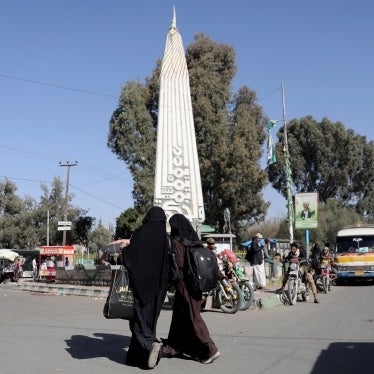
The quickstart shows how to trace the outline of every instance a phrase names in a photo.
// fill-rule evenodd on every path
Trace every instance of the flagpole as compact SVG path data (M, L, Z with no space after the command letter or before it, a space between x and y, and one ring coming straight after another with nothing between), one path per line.
M286 116L285 97L284 88L283 82L281 83L282 99L283 112L284 134L284 145L283 150L285 158L285 170L287 190L287 205L288 213L287 217L289 230L290 242L291 244L294 239L293 229L294 219L294 212L292 190L292 173L290 163L290 157L288 145L287 129Z

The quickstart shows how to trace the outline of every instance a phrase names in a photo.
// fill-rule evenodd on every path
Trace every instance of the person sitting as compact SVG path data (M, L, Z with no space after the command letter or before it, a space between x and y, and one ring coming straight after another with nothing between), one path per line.
M327 265L330 269L330 273L336 275L337 275L337 271L334 265L335 265L335 262L333 257L329 250L329 247L325 246L322 251L320 257L320 264L323 264Z
M100 265L107 267L111 267L111 264L108 262L107 257L108 257L106 253L105 253L101 256L100 261Z
M55 266L55 264L52 258L48 258L47 262L46 263L47 269L53 269Z
M298 243L292 243L290 253L286 256L285 261L289 263L295 262L300 263L300 261L307 259L306 253L304 248L299 248ZM313 275L309 271L309 265L303 263L300 267L300 272L302 277L305 278L306 282L309 283L311 289L314 297L314 303L319 303L319 300L317 298L317 291L315 283L313 279ZM285 288L286 282L287 284L289 273L289 269L285 274L283 279L281 288L277 290L277 293L283 293Z
M219 260L221 260L224 266L223 266L225 273L226 277L229 279L235 278L234 273L233 275L233 270L235 266L238 261L234 252L229 249L224 249L226 250L221 251L217 256Z

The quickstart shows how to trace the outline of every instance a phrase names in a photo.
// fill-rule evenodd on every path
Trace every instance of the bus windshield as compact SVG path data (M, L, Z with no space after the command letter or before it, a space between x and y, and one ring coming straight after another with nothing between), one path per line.
M337 253L343 253L347 252L354 253L361 253L374 252L374 235L354 235L350 236L343 236L337 237Z

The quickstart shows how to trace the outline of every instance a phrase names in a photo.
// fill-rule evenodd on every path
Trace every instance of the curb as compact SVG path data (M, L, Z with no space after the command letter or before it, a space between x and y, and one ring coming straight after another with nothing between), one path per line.
M50 285L18 283L13 285L12 288L16 290L44 293L54 295L66 295L81 296L103 298L107 298L109 291L109 286L108 289L87 288L83 288L75 286L71 287ZM266 297L260 297L266 295L258 295L255 309L262 310L267 310L284 305L280 298L280 295L274 295ZM207 301L212 301L208 299Z
M283 305L284 305L282 301L281 300L279 295L275 295L262 299L260 299L260 309L263 310L269 310L269 309Z
M79 296L98 297L105 298L108 296L109 290L105 290L89 288L63 287L50 286L40 285L21 284L13 286L13 289L24 291L36 292L40 292L52 294L57 295L74 295Z

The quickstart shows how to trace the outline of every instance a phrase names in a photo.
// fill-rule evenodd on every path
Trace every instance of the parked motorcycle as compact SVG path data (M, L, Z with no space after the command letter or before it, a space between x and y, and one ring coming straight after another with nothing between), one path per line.
M227 313L232 314L236 313L240 308L243 302L242 292L238 284L230 281L226 279L221 279L218 283L217 288L203 295L204 299L210 296L212 297L212 306L215 308L220 308L223 312ZM170 305L173 306L175 299L175 284L171 283L168 287L167 292L167 298ZM206 307L203 303L202 308Z
M212 293L212 307L218 307L224 312L230 314L234 314L239 310L243 303L243 297L242 292L239 286L235 281L224 279L220 279L218 286Z
M253 302L254 296L254 288L246 274L244 267L240 263L239 259L235 258L235 263L231 262L227 254L223 253L220 257L220 255L217 256L222 260L223 270L225 276L237 283L241 291L242 295L242 303L239 308L241 310L245 310L249 308Z
M288 299L291 305L295 305L298 300L308 301L311 293L310 286L303 278L300 271L300 266L303 264L308 263L308 261L301 261L300 263L290 262L289 267L288 286L287 293Z

